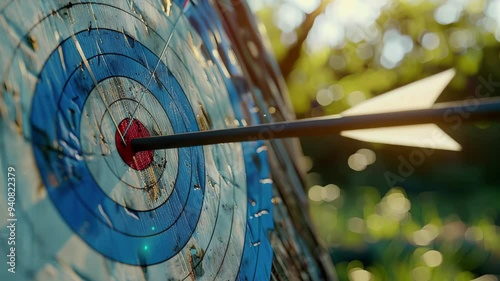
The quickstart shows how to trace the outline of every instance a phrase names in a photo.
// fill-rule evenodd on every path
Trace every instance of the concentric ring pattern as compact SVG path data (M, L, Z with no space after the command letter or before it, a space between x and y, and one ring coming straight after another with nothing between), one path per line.
M20 0L1 2L0 7L0 27L8 39L0 41L2 92L0 106L1 150L7 152L0 157L1 169L12 166L26 175L19 177L17 199L20 240L17 250L24 263L18 267L20 279L66 280L75 274L86 280L170 280L198 279L209 280L269 280L272 255L266 231L273 229L271 194L266 148L261 141L144 152L136 155L127 145L132 137L161 135L242 126L258 122L245 80L215 13L208 1L103 1L85 2ZM18 155L15 151L30 151L30 155Z

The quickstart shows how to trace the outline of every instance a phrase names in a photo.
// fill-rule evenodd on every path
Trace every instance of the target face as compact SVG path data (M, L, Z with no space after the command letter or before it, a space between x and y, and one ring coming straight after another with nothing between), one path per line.
M268 280L273 256L266 233L273 227L271 198L272 194L266 148L262 142L253 142L137 152L131 148L130 141L136 138L242 126L258 123L250 94L243 91L245 80L215 11L206 1L151 1L81 2L20 0L1 2L1 35L9 39L1 42L2 99L0 103L1 151L0 165L3 172L12 166L16 171L17 276L21 280L68 280L77 276L86 280ZM3 270L0 280L17 280ZM7 227L2 227L0 235L9 235ZM1 222L6 222L8 217L2 213ZM0 244L2 253L10 248ZM2 204L8 202L2 194Z

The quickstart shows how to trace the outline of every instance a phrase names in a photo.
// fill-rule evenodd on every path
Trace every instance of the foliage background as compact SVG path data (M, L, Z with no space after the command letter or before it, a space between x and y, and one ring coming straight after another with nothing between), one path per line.
M365 143L337 136L302 139L308 176L310 211L321 239L329 248L341 280L365 281L372 280L456 280L497 281L500 277L500 188L499 163L500 124L493 122L485 122L478 124L459 124L458 128L443 128L464 147L460 152L430 150ZM500 0L330 0L253 0L249 2L267 31L271 46L287 83L291 100L299 119L338 113L376 95L453 67L457 70L457 75L439 98L438 102L468 99L477 91L488 96L499 96L500 89ZM401 177L396 182L386 180L388 172ZM458 112L457 116L467 119L467 112ZM417 154L425 157L417 161ZM413 164L404 166L413 159Z

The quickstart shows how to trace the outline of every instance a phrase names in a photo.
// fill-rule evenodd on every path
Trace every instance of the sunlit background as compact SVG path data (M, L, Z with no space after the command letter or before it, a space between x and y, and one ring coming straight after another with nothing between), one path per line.
M308 172L310 212L321 240L329 249L341 280L365 281L374 280L455 280L500 281L500 147L500 124L496 123L464 123L469 112L456 112L450 126L442 128L463 147L460 152L367 143L337 136L301 139L305 156L303 163ZM270 43L287 83L291 100L299 119L339 113L382 93L451 68L458 73L437 100L441 102L495 96L500 94L500 0L334 0L330 1L302 0L250 0L250 4L267 31Z

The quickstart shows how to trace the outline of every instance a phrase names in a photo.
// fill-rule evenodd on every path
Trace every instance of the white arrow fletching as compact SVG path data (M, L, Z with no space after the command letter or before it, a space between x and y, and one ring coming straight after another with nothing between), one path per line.
M401 111L424 109L432 107L436 100L455 75L455 69L450 69L448 70L414 82L375 97L359 104L341 113L341 115L347 116Z
M448 70L401 87L378 96L357 105L341 113L341 115L347 116L402 111L431 108L435 101L455 75L455 69ZM362 141L398 145L436 149L451 150L456 151L461 150L461 146L443 131L436 124L418 124L420 125L403 126L382 128L355 130L341 132L342 136L348 137Z
M377 143L381 143L406 146L457 151L461 151L461 146L443 131L436 124L418 124L420 125L403 126L369 129L345 131L341 132L341 135L347 137L363 141Z

